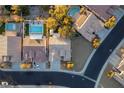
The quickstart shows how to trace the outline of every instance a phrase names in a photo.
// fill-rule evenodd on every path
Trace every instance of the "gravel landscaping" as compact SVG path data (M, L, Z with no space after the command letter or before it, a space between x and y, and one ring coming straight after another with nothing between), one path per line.
M71 41L72 55L72 61L73 61L75 65L74 66L74 70L77 71L81 71L83 68L86 62L86 61L91 53L93 49L90 42L83 38L84 37L78 36L80 37L74 37Z

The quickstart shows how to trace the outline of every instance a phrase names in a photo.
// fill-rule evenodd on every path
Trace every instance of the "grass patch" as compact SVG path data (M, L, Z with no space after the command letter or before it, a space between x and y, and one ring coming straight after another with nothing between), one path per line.
M25 27L25 36L28 36L29 34L29 24L26 24Z
M44 24L43 27L44 27L43 36L46 36L46 24Z
M0 27L0 34L3 34L1 33L5 32L5 23L3 23Z

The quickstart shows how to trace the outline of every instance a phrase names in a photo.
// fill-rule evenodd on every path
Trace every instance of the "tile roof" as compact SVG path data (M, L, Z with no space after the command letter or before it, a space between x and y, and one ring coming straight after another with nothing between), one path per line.
M87 7L96 12L98 15L106 20L112 16L109 12L110 8L111 10L112 5L87 5Z
M45 47L43 46L24 46L23 49L23 59L26 60L27 58L31 58L34 60L32 61L39 62L46 62L47 60L46 54L45 51Z
M12 56L11 60L12 58L12 60L10 61L15 62L21 61L21 38L19 37L15 37L11 36L7 37L3 36L0 36L0 60L2 60L2 56Z

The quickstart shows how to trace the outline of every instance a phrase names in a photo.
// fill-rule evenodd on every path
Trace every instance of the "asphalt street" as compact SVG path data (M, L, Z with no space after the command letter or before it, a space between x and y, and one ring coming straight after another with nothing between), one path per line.
M73 88L93 88L95 84L95 82L93 82L81 76L67 73L59 72L18 72L0 71L0 80L2 81L6 81L10 84L8 85L55 85L68 87Z
M97 80L99 74L101 70L108 58L111 54L113 51L124 37L124 15L119 21L116 26L115 26L107 37L102 43L98 49L97 49L95 53L91 59L89 64L84 74L85 75L95 80Z

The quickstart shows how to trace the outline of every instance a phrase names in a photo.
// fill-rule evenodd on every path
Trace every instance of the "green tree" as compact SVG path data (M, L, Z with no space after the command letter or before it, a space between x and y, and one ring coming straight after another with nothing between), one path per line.
M68 7L64 5L57 5L59 6L56 5L55 7L54 14L57 20L62 20L64 16L66 16L68 11Z
M71 17L67 16L66 16L63 21L62 21L64 25L71 25L73 21Z
M49 12L50 16L52 16L53 18L54 14L54 9L50 9Z
M52 27L52 29L56 28L58 31L58 32L62 38L67 38L71 36L71 32L75 31L74 30L72 26L71 26L73 22L73 19L69 16L67 16L68 8L68 6L62 5L57 5L53 7L49 10L49 14L52 16L49 18L48 18L46 23L47 27L47 28L51 29Z
M71 33L72 33L72 29L71 26L67 25L63 25L65 26L59 27L58 31L60 35L62 38L66 38L70 37Z
M11 5L5 5L5 9L9 11L11 10Z
M20 11L22 15L22 16L26 16L30 14L29 7L25 5L21 5L23 6L20 6Z
M56 28L58 24L55 18L51 17L49 17L46 21L46 25L48 29L52 29Z

